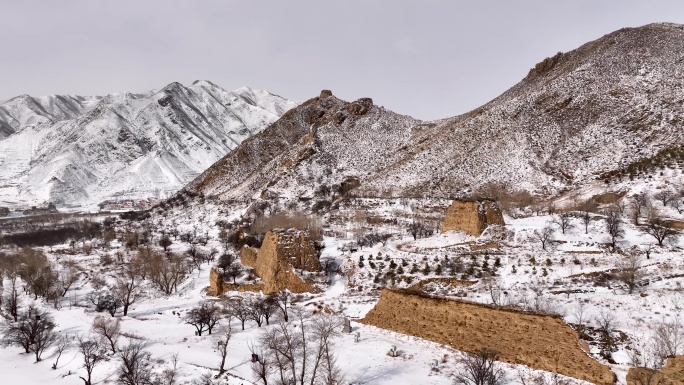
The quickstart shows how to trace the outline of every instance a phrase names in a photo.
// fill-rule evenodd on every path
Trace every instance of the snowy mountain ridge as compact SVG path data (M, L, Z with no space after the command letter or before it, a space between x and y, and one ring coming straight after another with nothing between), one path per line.
M106 199L127 198L143 198L173 193L247 138L276 120L296 103L270 93L245 87L229 92L208 81L197 81L187 87L174 82L160 90L137 94L125 92L102 97L60 96L32 97L20 96L0 104L0 187L0 206L28 206L50 201L60 206L91 207Z
M486 183L500 183L512 189L523 189L541 195L554 195L589 186L603 186L607 176L617 180L653 174L661 165L677 163L684 138L680 125L684 118L684 66L681 54L684 50L684 26L672 24L653 24L637 28L626 28L607 35L567 53L560 53L537 64L522 81L487 104L463 115L431 122L423 122L385 110L366 97L350 104L325 92L291 111L277 122L230 153L187 187L191 191L232 200L264 197L289 200L308 197L310 206L323 201L331 202L336 189L346 184L352 195L360 197L448 197L468 195Z

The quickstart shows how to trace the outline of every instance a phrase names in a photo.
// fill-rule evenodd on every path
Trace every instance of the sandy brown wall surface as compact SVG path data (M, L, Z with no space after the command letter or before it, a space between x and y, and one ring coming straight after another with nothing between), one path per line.
M614 383L615 375L610 369L592 358L583 350L577 334L566 324L556 317L525 314L513 311L496 309L481 305L442 299L430 298L407 292L384 290L378 303L361 322L402 333L412 335L451 346L461 351L474 352L485 347L498 351L502 361L517 364L523 364L533 368L549 371L592 382L598 385L609 385Z
M240 257L241 263L254 269L255 274L263 280L263 293L268 294L286 289L295 293L316 292L312 282L303 280L293 272L293 266L309 270L314 270L320 268L313 243L300 235L281 234L270 231L265 234L261 249L242 247Z
M626 379L628 385L680 385L684 384L684 355L668 359L665 367L660 371L655 371L650 369L638 368L633 368L629 371Z
M479 236L490 225L505 225L501 211L497 206L496 202L488 200L454 200L448 208L443 222L441 228L441 233L452 230L463 231L474 236Z

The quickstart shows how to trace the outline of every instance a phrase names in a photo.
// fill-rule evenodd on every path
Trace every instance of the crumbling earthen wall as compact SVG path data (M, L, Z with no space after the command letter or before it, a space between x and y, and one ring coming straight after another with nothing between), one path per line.
M258 292L263 291L264 284L260 283L236 284L225 282L221 273L214 266L210 272L210 285L207 292L208 295L219 296L228 291L253 292Z
M567 376L589 381L598 385L612 385L615 377L611 370L589 356L581 347L581 342L575 332L561 320L555 317L533 315L512 311L496 309L481 305L442 299L429 298L406 292L383 290L379 302L361 322L402 333L449 345L459 350L473 352L483 348L489 348L499 352L499 359L505 362L528 365L533 368L559 373Z
M223 289L224 284L222 274L213 266L210 271L209 280L209 289L208 294L211 295L220 296L224 291L224 287Z
M317 291L313 286L312 282L303 280L293 272L293 268L308 271L319 271L320 267L314 243L308 238L304 232L288 231L270 231L265 235L262 245L259 249L243 247L240 257L242 264L253 268L256 275L263 279L263 291L267 294L285 289L296 293Z
M502 213L495 201L482 199L484 200L454 200L447 210L447 212L441 228L441 232L453 230L464 231L473 236L479 236L490 225L505 225Z
M684 384L684 355L681 355L668 359L665 367L659 371L655 371L643 368L634 368L630 369L627 375L627 385L648 385L652 384L665 385L679 385Z

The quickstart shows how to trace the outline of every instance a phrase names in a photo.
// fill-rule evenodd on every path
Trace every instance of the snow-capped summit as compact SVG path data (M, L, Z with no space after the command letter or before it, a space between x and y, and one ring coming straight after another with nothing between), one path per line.
M264 91L244 87L234 91L227 91L208 81L198 81L187 87L173 82L160 90L137 94L128 92L111 94L102 97L60 96L39 97L21 96L0 104L0 205L30 205L46 201L68 206L92 206L106 199L120 197L143 198L171 193L184 185L244 140L276 120L296 103Z

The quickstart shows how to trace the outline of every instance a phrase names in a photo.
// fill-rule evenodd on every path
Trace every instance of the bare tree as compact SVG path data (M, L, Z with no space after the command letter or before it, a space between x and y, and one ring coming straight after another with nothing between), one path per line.
M413 220L408 229L409 232L412 236L414 240L415 240L420 237L426 237L429 232L428 226L423 222L418 220Z
M283 291L276 292L269 295L269 300L277 306L280 310L282 314L284 322L289 322L288 311L288 304L290 301L290 295L288 291L282 290Z
M342 324L340 319L329 315L322 315L313 321L312 330L312 338L316 342L313 349L312 372L311 385L315 380L317 376L321 383L327 385L333 385L342 383L344 378L343 374L336 362L336 358L333 352L333 339L340 336L339 330Z
M650 259L650 256L654 249L655 245L648 243L650 244L645 244L643 250L646 257L646 259Z
M159 384L160 385L176 385L176 382L178 374L178 353L174 353L171 357L171 368L165 368L157 377L153 383L155 385Z
M562 234L565 234L566 230L572 228L571 218L570 214L566 213L562 213L554 217L553 222L554 224L558 225L562 232Z
M232 278L234 284L236 284L236 278L242 274L244 270L243 266L239 263L237 262L233 262L225 269L224 270L224 274Z
M577 326L578 331L580 335L584 333L585 325L587 319L586 312L586 308L585 303L579 300L577 306L572 309L571 313L575 319L575 323Z
M119 354L120 364L116 371L117 376L116 383L122 385L149 385L153 384L151 354L144 350L144 345L141 343L132 343L122 348Z
M59 360L64 351L70 346L71 342L68 335L60 335L57 340L55 344L56 348L56 352L57 356L52 366L52 369L55 370L57 369Z
M240 297L233 297L228 300L228 311L230 315L236 318L241 321L242 330L245 330L245 322L251 317L250 312L248 305L244 299Z
M159 240L159 246L161 246L165 252L168 252L168 248L173 244L173 242L169 236L168 234L163 234L161 238Z
M61 297L65 297L69 289L79 280L81 274L75 266L71 265L60 272L58 276L58 282L57 284L59 293Z
M648 337L640 336L632 339L629 349L625 349L630 360L630 365L638 369L631 372L631 381L632 385L661 385L663 379L658 370L662 368L667 358L660 357L657 344L653 336Z
M596 322L599 330L605 337L610 337L614 326L615 316L611 310L607 309L602 309L599 313L595 318L595 322Z
M232 336L232 330L228 321L228 326L222 330L220 335L215 339L217 346L220 357L221 355L221 360L219 368L219 376L225 372L224 368L227 355L228 351L228 345Z
M259 310L262 314L266 322L266 325L270 325L270 320L273 315L278 307L278 305L274 302L273 297L269 296L265 298L261 299L258 305Z
M140 280L138 279L138 275L132 268L128 268L116 276L116 283L112 290L114 297L119 300L123 308L123 316L127 316L129 308L132 305L142 296L140 289Z
M264 385L268 385L268 379L270 375L275 371L270 358L264 355L263 351L260 346L255 346L252 342L248 346L253 358L252 365L252 371L259 381L263 382Z
M322 315L312 321L306 318L305 314L302 310L294 312L297 327L293 328L287 323L282 321L265 330L260 339L260 348L266 352L263 358L264 365L254 365L253 370L266 384L267 371L272 367L272 371L276 376L275 382L284 384L291 383L300 385L309 384L335 384L342 380L343 376L336 363L332 347L332 341L338 334L340 323L338 319L328 315ZM270 366L265 366L266 362ZM252 351L256 350L253 346Z
M583 224L585 228L585 234L588 234L588 227L591 222L593 219L591 212L587 211L581 211L579 215L579 217Z
M198 336L200 336L206 330L210 336L213 328L214 328L221 318L221 312L219 307L212 302L204 301L198 306L189 311L185 318L186 323L195 327Z
M250 319L251 319L257 323L257 327L261 327L263 322L263 314L261 310L261 305L260 307L261 301L255 298L251 298L245 302Z
M543 250L547 250L547 248L552 241L553 243L553 237L554 231L552 227L547 223L542 229L534 231L535 237L541 242Z
M160 255L153 255L149 263L150 269L149 277L153 284L166 295L169 295L176 291L179 283L185 278L188 272L184 259L177 255L171 255L168 259Z
M21 251L22 264L19 266L18 273L25 283L30 292L34 295L34 300L41 296L46 296L57 283L57 276L52 265L41 251L28 248Z
M9 292L5 296L2 304L4 309L12 318L14 322L18 322L19 310L22 301L18 290L17 289L17 277L15 274L11 279L11 286Z
M222 228L219 232L218 237L221 244L225 252L229 247L231 243L231 237L229 232L224 228Z
M640 218L644 213L651 205L650 199L646 193L640 193L630 197L629 202L630 214L632 218L634 225L638 226Z
M108 342L112 351L112 353L116 353L116 344L121 332L120 324L120 320L116 318L106 318L101 316L97 316L93 322L92 329L94 333L100 336Z
M504 384L505 373L497 362L498 355L495 351L488 349L482 349L474 353L466 353L466 355L462 360L463 369L455 375L454 383L457 385L499 385Z
M653 194L653 198L661 202L664 208L674 197L674 193L670 190L666 189L663 189Z
M664 360L684 353L684 324L679 316L675 316L673 320L669 322L663 321L656 326L654 339L657 349L656 349L659 356Z
M611 247L615 248L618 241L623 237L624 233L622 222L620 218L620 214L618 210L614 209L610 209L605 213L606 225L606 230L609 235L610 239Z
M682 197L684 196L684 190L679 190L673 197L671 201L670 202L670 206L676 209L679 214L683 214L681 213L684 212L684 205L682 201Z
M654 237L658 243L658 246L662 247L664 242L669 239L675 238L679 235L679 231L675 228L671 227L663 220L659 216L655 216L651 218L650 217L648 225L644 227L644 231L648 234Z
M108 291L95 291L87 294L86 297L95 307L95 311L100 312L106 311L113 317L121 304L121 302Z
M200 250L196 244L191 244L186 253L191 263L195 269L200 270L201 266L207 259L206 254Z
M223 271L224 271L235 262L236 262L236 258L234 254L229 252L224 252L219 258L218 263L215 265Z
M636 285L637 281L641 279L644 273L640 270L642 262L642 258L637 250L629 250L618 264L618 271L617 278L627 286L628 290L628 294L632 294Z
M36 361L40 361L42 352L56 341L57 335L54 331L55 325L53 317L49 313L34 306L30 305L27 310L20 313L17 321L9 324L6 329L3 341L4 345L17 345L22 347L26 353L33 352L36 356Z
M31 345L31 351L34 353L36 361L37 362L41 361L41 357L43 352L48 348L58 341L59 335L55 332L54 327L45 327L38 330L33 342Z
M486 274L482 279L483 284L485 288L490 294L492 302L495 306L499 306L502 304L501 299L502 299L503 291L502 286L500 280L490 274Z
M86 377L79 377L84 381L85 385L92 385L92 373L95 367L104 360L105 356L104 350L97 339L87 339L83 336L78 336L78 349L82 356L84 361L83 366L86 371Z

